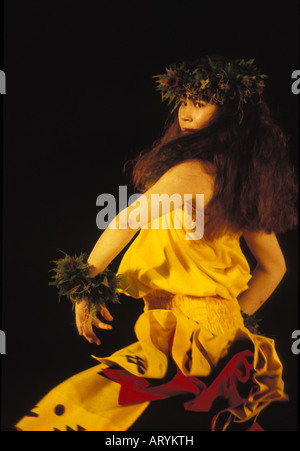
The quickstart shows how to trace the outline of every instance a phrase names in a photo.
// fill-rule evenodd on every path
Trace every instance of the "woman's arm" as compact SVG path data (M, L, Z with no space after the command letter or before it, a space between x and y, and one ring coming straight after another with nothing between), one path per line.
M248 284L249 285L249 289L242 293L238 299L241 309L246 314L251 315L256 312L274 291L282 279L286 271L285 260L275 234L244 232L243 236L250 250L257 262L257 266L253 272L252 277Z
M184 198L184 194L191 194L194 199L197 194L204 194L204 208L212 197L213 191L213 178L205 172L204 168L202 163L196 160L188 160L173 167L166 172L147 192L143 194L143 201L138 205L129 206L117 215L110 225L104 231L97 242L89 257L88 262L91 266L91 276L93 277L104 270L111 262L124 248L130 241L142 226L164 214L161 202L159 205L160 209L153 208L154 199L153 195L166 195L171 196L175 194L179 194L181 201L174 203L170 203L170 211L182 205ZM133 229L129 221L131 214L138 207L140 219L138 228Z
M184 198L184 194L191 194L193 199L198 194L204 194L204 208L210 200L213 194L213 190L214 180L212 176L207 174L202 163L197 160L188 160L173 167L166 172L147 192L143 194L143 202L139 205L131 205L118 214L111 224L107 227L98 240L88 259L91 277L95 277L98 273L102 272L130 241L142 226L162 215L166 213L159 204L159 209L152 208L152 195L160 195L164 194L171 197L174 194L180 194L181 201L175 205L171 201L169 211L182 205ZM104 323L97 318L91 324L91 319L86 308L86 302L83 301L75 305L76 323L79 334L84 336L91 343L100 344L100 340L95 334L93 330L93 326L103 329L111 329L111 326ZM130 215L138 207L141 220L137 228L131 228ZM113 319L107 309L103 309L99 311L105 319L110 321Z

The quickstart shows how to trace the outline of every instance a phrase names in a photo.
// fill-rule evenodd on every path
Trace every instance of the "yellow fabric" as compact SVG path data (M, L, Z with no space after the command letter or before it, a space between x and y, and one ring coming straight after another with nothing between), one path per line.
M249 288L247 284L251 277L249 265L240 247L239 234L227 234L213 241L209 241L204 237L197 240L187 240L188 229L184 227L178 229L174 228L178 222L178 218L182 212L181 208L178 208L145 226L141 230L124 255L118 269L118 274L121 279L121 286L119 291L134 298L141 298L153 290L163 290L170 293L194 296L219 296L225 299L235 299L242 292Z
M143 378L161 378L165 376L168 367L169 343L170 337L174 334L172 350L172 356L178 367L185 376L208 376L221 358L225 357L232 343L236 341L245 340L252 343L254 350L254 373L253 380L254 388L246 403L234 409L226 409L234 415L234 420L243 422L257 416L261 410L274 401L285 401L289 398L284 392L284 384L282 378L282 365L275 349L274 340L266 337L250 333L248 329L244 327L243 320L237 302L218 298L193 298L189 296L173 295L158 291L145 298L145 313L140 316L136 324L135 329L138 341L132 345L115 353L110 358L97 358L101 363L108 367L115 363L119 365L136 376L140 376L138 366L132 363L135 359L128 359L127 355L138 356L143 365ZM164 310L167 303L169 308L174 307L174 310Z
M239 235L229 234L210 242L205 239L191 240L186 239L187 229L175 229L175 221L181 211L175 210L169 214L151 223L152 228L143 228L124 255L118 270L121 280L120 291L134 298L144 298L145 310L138 320L135 327L137 342L105 358L96 358L100 364L69 379L54 389L25 417L16 425L20 430L37 431L68 430L108 431L127 430L143 412L150 403L146 402L129 406L119 406L118 401L120 385L98 373L116 363L136 376L142 377L136 362L143 362L143 378L163 378L167 372L170 355L170 337L174 335L172 357L185 376L207 377L222 357L226 356L232 343L239 340L246 340L254 348L254 360L253 391L245 404L227 411L235 421L245 421L256 416L269 402L288 399L283 391L282 366L276 353L273 340L252 334L245 328L236 297L248 288L247 284L251 277L248 263L240 248ZM164 228L153 229L163 222ZM218 423L215 417L214 426Z
M252 345L254 352L254 360L253 389L249 398L244 404L234 408L229 408L225 411L231 413L230 420L243 422L256 417L263 408L273 401L283 401L288 398L284 393L284 385L282 379L282 366L276 352L273 340L262 336L252 334L244 327L237 301L211 297L201 298L178 295L158 291L145 297L145 311L139 318L135 326L137 341L106 358L94 357L101 363L69 379L51 391L32 411L29 416L24 417L17 425L18 430L31 431L76 430L99 431L120 431L127 430L148 406L148 402L127 406L119 406L118 399L120 385L100 375L102 369L108 368L115 363L136 376L141 377L137 360L143 364L143 378L163 378L167 372L170 355L170 337L173 336L172 356L178 367L186 377L192 376L205 377L209 375L221 358L226 356L233 342L245 340ZM218 418L224 412L219 412L212 425L217 428ZM57 415L57 406L64 406L63 414Z
M99 374L101 371L101 365L97 365L76 375L65 381L52 390L25 416L16 425L17 430L22 431L84 431L120 431L128 429L143 412L150 403L147 402L131 406L119 406L118 401L120 387L119 384L109 380Z
M160 290L152 292L145 296L144 301L145 305L144 312L151 310L158 309L171 310L172 312L182 314L195 321L203 328L207 329L215 335L219 335L232 328L240 327L244 325L239 305L237 300L229 300L218 297L197 297L185 295L174 295Z

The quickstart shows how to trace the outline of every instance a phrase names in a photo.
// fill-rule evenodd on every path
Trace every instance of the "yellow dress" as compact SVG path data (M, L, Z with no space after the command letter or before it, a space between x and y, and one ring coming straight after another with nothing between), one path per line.
M175 227L176 220L182 209L175 210L142 228L122 259L118 271L121 281L120 292L137 299L143 298L145 304L144 313L139 317L135 326L137 341L106 358L96 358L99 364L70 378L48 393L16 426L18 430L34 431L73 430L102 431L123 431L130 428L152 401L182 394L190 394L190 399L184 403L185 409L196 412L211 412L211 430L224 430L234 422L245 423L256 418L260 411L273 401L286 400L282 378L282 366L276 352L273 340L250 332L244 324L236 297L248 288L247 284L251 277L248 263L240 248L239 235L230 233L212 241L205 239L187 239L188 230L183 226L180 230ZM221 410L214 411L215 401L221 398L223 402Z

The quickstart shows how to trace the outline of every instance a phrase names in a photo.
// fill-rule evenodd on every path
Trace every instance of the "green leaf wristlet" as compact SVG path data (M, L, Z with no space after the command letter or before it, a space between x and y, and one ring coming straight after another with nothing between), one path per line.
M68 298L73 304L85 300L90 314L94 319L100 306L105 307L107 302L119 303L119 294L117 290L119 283L119 277L108 268L94 277L90 277L89 270L89 265L87 262L88 257L86 253L82 253L78 256L71 257L63 251L65 257L53 262L57 266L51 270L55 273L52 277L53 280L48 284L54 286L58 289L58 294L59 300L64 296Z
M261 319L258 319L256 315L249 315L243 312L242 311L242 316L244 320L244 324L247 329L252 333L254 334L263 335L261 331L260 332L260 327L259 322L260 324Z

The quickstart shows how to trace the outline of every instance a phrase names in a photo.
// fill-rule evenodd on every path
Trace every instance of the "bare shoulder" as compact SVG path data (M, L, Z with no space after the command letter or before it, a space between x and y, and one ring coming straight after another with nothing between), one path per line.
M186 182L200 184L203 188L203 186L207 186L205 187L210 190L214 187L215 177L215 172L214 168L211 164L195 159L190 159L177 164L169 169L166 174L171 177L177 177Z
M211 164L195 159L191 159L180 163L176 166L172 167L170 173L180 178L190 185L191 184L195 184L196 191L205 188L206 192L213 191L214 187L215 179L215 172L213 167Z
M150 194L159 192L160 193L165 193L170 195L174 193L178 193L182 195L186 193L190 194L194 197L197 194L205 194L205 203L209 202L213 195L214 189L214 181L215 177L207 167L205 163L195 159L190 159L177 164L166 171L166 172L153 186L148 192Z
M156 183L150 187L144 195L148 198L150 198L152 194L166 194L170 196L174 194L180 194L182 197L185 194L191 194L194 199L197 194L204 194L205 200L205 204L209 202L213 195L214 189L214 178L212 175L208 174L203 163L198 160L187 160L170 168L160 177Z
M174 166L168 171L173 172L179 174L186 175L190 175L192 174L196 176L199 175L206 176L212 178L213 180L215 176L214 174L214 170L213 165L197 159L189 159L177 164L177 165Z

